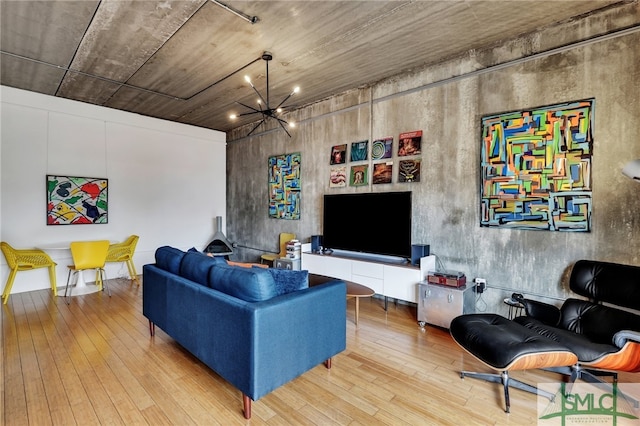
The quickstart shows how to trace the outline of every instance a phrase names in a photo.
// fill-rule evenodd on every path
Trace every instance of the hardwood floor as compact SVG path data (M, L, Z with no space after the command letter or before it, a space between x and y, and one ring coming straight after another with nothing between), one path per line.
M140 424L165 425L299 424L304 425L431 425L537 424L536 395L511 389L511 414L505 414L501 385L459 376L459 370L490 371L455 345L446 330L427 326L423 332L417 325L415 307L390 303L388 312L384 312L382 299L360 300L359 327L354 324L354 299L348 301L347 328L347 349L333 359L331 371L320 365L254 403L250 422L243 419L241 394L158 329L154 338L149 337L148 323L141 313L142 288L123 279L109 280L112 297L99 293L73 297L69 305L46 290L11 295L1 315L2 344L0 366L2 377L0 420L7 425ZM512 373L512 377L531 383L559 381L559 375L537 370Z

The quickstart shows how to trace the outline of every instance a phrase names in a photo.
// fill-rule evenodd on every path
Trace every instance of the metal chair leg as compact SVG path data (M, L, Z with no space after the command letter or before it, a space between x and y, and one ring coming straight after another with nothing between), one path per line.
M64 295L65 300L68 306L70 303L71 291L69 290L69 286L72 279L72 276L77 276L78 271L74 271L70 269L68 273L67 283L66 283Z
M504 390L506 413L510 413L510 407L509 388L509 379L508 372L506 371L502 371L500 375Z
M109 287L107 283L106 272L104 269L99 269L100 278L102 286L102 288L103 292L106 287L107 290L107 294L108 292L109 297L111 297L111 292Z
M502 383L504 389L505 403L505 412L510 413L510 406L509 387L519 389L528 392L541 395L552 401L555 399L555 395L551 393L515 379L510 378L507 371L503 371L499 374L485 373L463 371L459 373L461 378L469 377L496 383Z

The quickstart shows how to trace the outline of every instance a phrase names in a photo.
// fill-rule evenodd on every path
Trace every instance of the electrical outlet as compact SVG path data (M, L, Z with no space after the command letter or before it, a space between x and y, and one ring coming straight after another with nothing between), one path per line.
M475 278L474 281L476 284L476 286L475 291L478 293L483 293L486 288L486 279L482 278Z

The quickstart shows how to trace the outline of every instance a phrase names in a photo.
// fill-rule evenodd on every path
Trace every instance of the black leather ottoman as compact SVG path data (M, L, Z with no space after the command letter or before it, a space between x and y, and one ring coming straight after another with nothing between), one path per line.
M500 372L500 374L481 373L461 371L461 378L467 376L503 384L504 389L506 412L510 410L508 386L534 393L538 393L537 387L509 378L509 370L521 370L554 367L569 366L577 363L577 356L564 346L500 315L487 313L485 314L471 314L459 316L453 319L450 326L450 332L454 340L466 351L491 368ZM540 391L543 395L552 400L555 395Z

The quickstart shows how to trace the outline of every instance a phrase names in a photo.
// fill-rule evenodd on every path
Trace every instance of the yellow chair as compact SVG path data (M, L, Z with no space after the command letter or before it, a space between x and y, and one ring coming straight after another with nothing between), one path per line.
M76 284L79 280L78 274L85 270L96 269L96 285L103 289L106 287L106 274L104 268L110 243L108 240L99 240L97 241L89 241L71 242L70 247L72 257L74 264L68 265L69 271L67 282L64 295L69 305L71 293L67 294L72 276L76 276ZM111 296L110 290L107 288L109 296Z
M133 260L133 256L140 236L132 235L123 242L112 244L109 247L106 262L125 262L127 266L131 280L140 285L140 281L139 281Z
M36 249L15 249L6 242L1 242L0 247L5 257L10 271L2 296L3 304L7 303L17 272L47 267L49 270L49 274L51 286L54 296L57 296L56 279L56 274L55 270L56 264L44 251Z
M279 243L280 253L266 253L261 256L261 263L265 261L273 263L277 259L284 257L286 257L286 243L296 238L296 235L293 233L279 233Z

